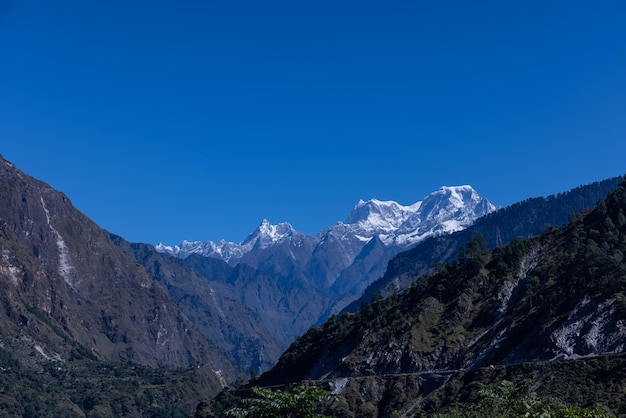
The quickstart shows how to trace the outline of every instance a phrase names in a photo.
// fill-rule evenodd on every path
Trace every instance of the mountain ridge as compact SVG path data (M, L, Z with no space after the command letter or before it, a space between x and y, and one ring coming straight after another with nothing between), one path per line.
M444 233L459 229L471 223L475 218L493 211L497 208L486 199L479 196L471 186L463 186L444 186L427 196L421 201L405 206L393 201L383 201L376 199L360 200L347 216L345 222L338 221L335 225L322 229L315 237L320 241L327 232L335 227L341 229L343 225L349 225L354 231L354 235L361 237L362 241L367 241L375 235L385 235L388 244L410 245L420 240L422 236L404 239L400 244L394 234L399 231L410 232L422 223L430 221L430 215L444 221L450 220L452 209L460 213L464 206L469 207L474 216L467 213L461 213L461 219L455 219L459 224L453 222L440 228L437 232ZM229 261L235 258L239 258L251 251L255 244L263 249L298 235L312 237L297 231L287 221L274 225L264 218L260 225L239 244L222 240L218 242L184 241L176 245L167 245L160 243L154 247L159 251L182 258L194 253L219 258ZM440 202L448 202L448 208ZM424 212L424 205L428 210Z
M75 208L67 196L41 181L29 176L0 156L0 189L4 202L0 207L0 275L3 288L0 313L2 342L6 348L13 347L18 354L34 351L35 355L26 357L26 362L35 364L53 359L65 361L82 349L101 360L124 362L130 361L153 367L185 367L208 364L233 376L235 368L219 349L198 334L186 317L145 271L113 243L108 233Z

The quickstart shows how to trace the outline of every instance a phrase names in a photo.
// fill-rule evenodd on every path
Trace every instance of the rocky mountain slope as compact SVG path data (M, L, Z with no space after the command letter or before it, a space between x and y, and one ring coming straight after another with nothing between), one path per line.
M262 376L258 384L269 385L324 379L338 393L355 393L351 385L359 385L366 376L386 376L390 390L377 393L387 398L373 398L366 401L375 409L377 404L393 403L397 414L418 410L425 396L437 387L445 384L449 379L434 380L433 376L442 376L515 364L546 362L622 353L626 344L626 204L626 181L587 214L574 216L565 227L549 230L536 238L513 240L509 245L486 251L487 243L484 237L475 236L462 247L460 260L440 268L437 273L414 278L414 284L406 290L362 308L359 313L331 317L323 326L312 329L292 344L272 370ZM393 383L410 378L416 389L409 398L406 391ZM363 400L343 398L345 411L354 411ZM408 257L405 262L410 272Z
M302 334L316 318L303 318L301 312L307 304L321 304L320 297L311 289L305 289L300 286L292 287L287 283L278 283L267 275L245 264L230 266L223 260L192 254L183 260L164 253L157 252L153 246L146 244L129 243L118 236L113 236L113 241L145 268L163 287L200 332L220 347L246 371L259 373L272 367L282 352L294 339L293 333Z
M0 210L0 347L12 353L21 361L34 366L51 362L63 363L77 357L93 356L97 359L118 362L129 362L158 367L190 367L204 364L234 376L237 370L221 351L198 332L177 305L143 268L115 245L106 232L74 208L67 197L44 183L34 179L0 157L0 194L3 200Z

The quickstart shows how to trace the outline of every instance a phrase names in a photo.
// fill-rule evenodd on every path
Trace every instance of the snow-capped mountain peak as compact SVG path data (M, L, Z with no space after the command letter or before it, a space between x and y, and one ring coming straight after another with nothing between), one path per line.
M462 229L470 225L477 218L495 210L495 206L481 196L469 185L460 186L443 186L420 201L408 206L404 206L394 201L382 201L375 199L366 201L360 200L348 216L345 223L349 225L354 235L370 237L378 235L386 245L397 245L404 247L414 244L429 236L452 232Z
M461 186L444 186L424 198L420 203L417 211L404 222L392 236L382 237L385 242L404 246L414 244L430 236L453 232L464 229L470 225L478 218L493 211L497 208L486 199L482 197L469 185Z
M365 231L376 233L387 232L397 229L411 214L415 213L419 205L404 206L394 201L383 201L376 199L372 199L367 201L360 200L347 217L345 223L357 225Z
M243 247L252 249L255 245L258 248L266 248L285 239L287 239L294 236L297 232L289 223L285 222L274 225L270 223L266 218L261 223L241 244Z
M277 225L272 225L268 220L264 219L261 223L244 241L239 244L222 240L216 243L212 241L200 242L202 241L190 241L184 240L179 245L169 246L160 243L154 247L159 252L166 253L181 258L185 258L192 254L197 253L207 257L212 257L219 258L227 262L233 259L238 259L247 253L253 250L264 249L290 238L294 237L299 234L289 223L284 222Z
M161 243L155 246L156 251L169 254L183 259L192 254L197 253L207 257L219 258L227 261L239 258L245 253L239 244L228 242L221 240L217 243L210 241L203 242L199 241L190 241L184 240L178 245L169 246Z
M467 185L452 187L445 186L427 196L422 202L420 206L420 219L424 220L434 216L436 217L449 216L459 211L469 212L473 213L476 206L479 206L479 213L483 212L484 207L481 206L481 201L486 200L480 197L472 187Z

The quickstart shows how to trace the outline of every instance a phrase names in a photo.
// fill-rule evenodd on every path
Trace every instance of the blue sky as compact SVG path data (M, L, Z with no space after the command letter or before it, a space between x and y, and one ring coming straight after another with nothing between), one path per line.
M0 154L31 175L66 193L77 208L108 230L135 242L176 244L184 239L241 241L266 217L272 224L287 221L299 230L312 235L346 216L359 199L375 198L412 204L443 185L469 184L495 204L504 206L526 198L560 192L584 184L626 173L626 3L622 1L319 1L65 1L0 1Z

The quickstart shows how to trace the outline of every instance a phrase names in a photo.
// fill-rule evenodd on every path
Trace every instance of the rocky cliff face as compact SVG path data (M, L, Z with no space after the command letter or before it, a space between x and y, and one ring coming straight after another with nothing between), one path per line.
M2 300L0 339L3 347L21 355L26 354L27 361L65 360L84 349L102 360L128 361L154 366L187 367L199 364L209 364L228 373L234 372L233 366L208 340L200 335L176 305L146 271L117 247L107 233L74 208L67 197L46 184L30 177L0 157L0 193L2 200L0 207L0 281Z

